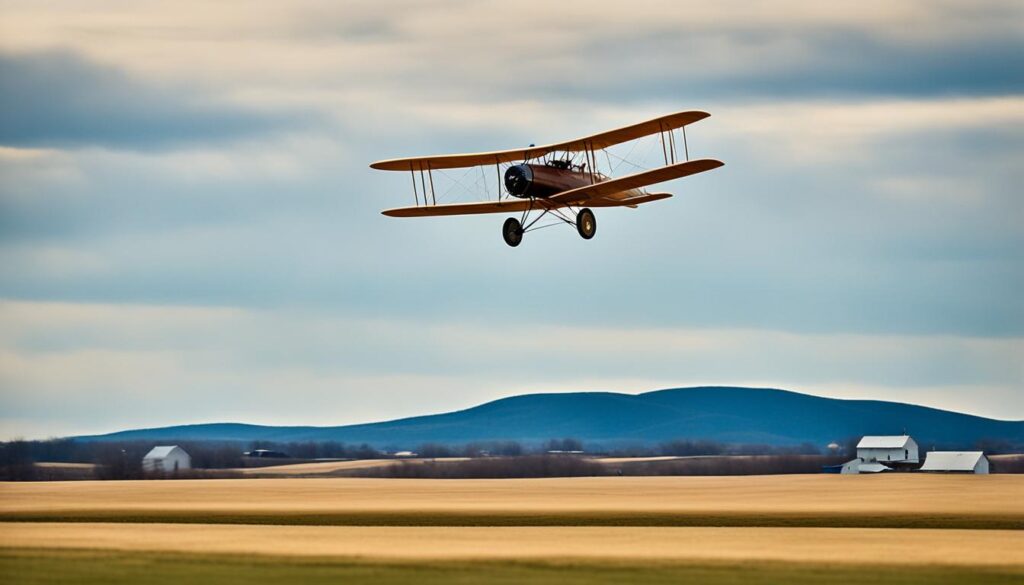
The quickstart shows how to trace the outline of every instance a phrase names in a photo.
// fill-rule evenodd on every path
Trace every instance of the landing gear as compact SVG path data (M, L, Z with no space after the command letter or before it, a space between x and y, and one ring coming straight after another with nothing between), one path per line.
M533 199L531 199L531 206L523 214L522 219L510 218L506 219L503 225L502 233L505 243L511 247L516 247L521 243L524 233L546 227L563 224L575 226L581 237L588 240L595 236L597 225L595 215L589 208L583 208L577 213L574 222L571 213L571 206L566 214L563 209L549 204L541 203L545 207L538 217L531 219L530 214L533 209ZM549 214L556 222L534 227L537 222Z
M582 208L577 215L576 222L577 231L581 237L588 240L594 237L597 227L595 215L589 208Z
M521 243L524 231L520 222L515 218L507 218L503 225L502 233L505 243L512 247L516 247Z

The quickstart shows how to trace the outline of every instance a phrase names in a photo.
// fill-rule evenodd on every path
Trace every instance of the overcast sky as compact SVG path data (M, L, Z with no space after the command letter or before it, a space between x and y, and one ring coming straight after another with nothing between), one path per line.
M462 408L502 396L539 391L607 390L629 392L702 384L771 386L827 396L911 402L1006 419L1024 419L1024 5L1019 2L799 2L391 2L27 2L0 1L0 438L52 436L209 421L321 425L371 421ZM675 198L634 209L598 209L599 234L587 242L565 227L529 233L515 250L501 242L502 215L427 219L386 219L379 210L412 203L409 175L369 170L374 159L495 149L560 141L688 108L712 113L686 133L691 156L723 159L726 167L663 185ZM493 168L488 176L455 170L435 176L442 201L494 196ZM655 138L613 153L648 167L661 154Z

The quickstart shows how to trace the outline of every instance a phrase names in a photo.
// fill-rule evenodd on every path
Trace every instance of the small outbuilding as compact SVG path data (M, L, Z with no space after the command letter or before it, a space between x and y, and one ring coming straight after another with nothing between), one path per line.
M893 471L891 468L876 462L865 462L857 458L842 464L827 466L822 468L823 473L842 474L879 473Z
M156 446L144 456L142 463L143 470L149 472L158 472L171 473L183 470L187 470L191 468L191 459L188 453L184 451L180 446Z
M900 435L898 436L863 436L857 446L857 455L863 462L894 462L915 463L919 462L919 451L917 443L908 435Z
M859 473L859 468L861 464L861 460L858 458L841 464L825 466L822 469L823 473L842 474L855 474Z
M982 451L962 452L933 451L926 453L925 461L920 470L926 472L966 473L983 474L990 473L989 461Z

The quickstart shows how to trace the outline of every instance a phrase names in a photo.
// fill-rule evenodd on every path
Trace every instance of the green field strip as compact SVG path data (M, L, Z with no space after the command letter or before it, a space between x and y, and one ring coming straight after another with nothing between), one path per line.
M699 583L707 585L763 585L785 583L794 585L875 583L880 585L971 584L1024 584L1024 567L964 567L907 565L846 565L782 562L600 562L561 561L541 562L471 561L410 562L327 558L104 551L68 549L0 549L0 574L4 583L23 585L45 585L61 583L125 585L139 583L166 585L215 583L255 585L285 583L321 584L334 583L383 585L413 583L418 585L507 584L569 585L642 583L656 585L674 583Z

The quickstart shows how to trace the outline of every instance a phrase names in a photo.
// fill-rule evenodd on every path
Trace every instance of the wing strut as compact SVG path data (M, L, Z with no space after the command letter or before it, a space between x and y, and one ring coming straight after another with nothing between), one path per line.
M430 161L427 161L428 175L429 179L432 199L435 206L437 204L436 199L436 193L435 195L434 185L432 177L432 172L431 165Z
M422 162L419 165L419 172L421 185L424 195L424 206L429 204L427 197L427 191L424 173L423 172L423 167Z
M416 179L415 172L413 168L413 165L410 161L410 171L412 179L412 183L414 190L414 195L415 203L418 208L419 205L419 200L417 188L416 183Z

